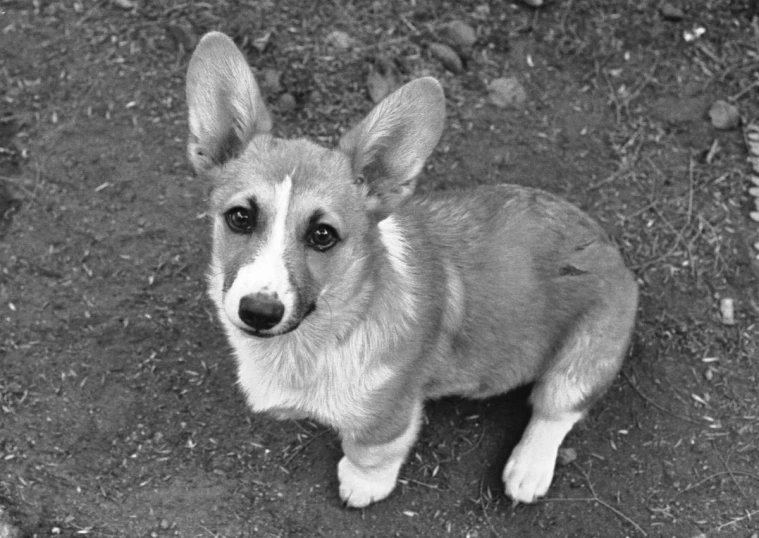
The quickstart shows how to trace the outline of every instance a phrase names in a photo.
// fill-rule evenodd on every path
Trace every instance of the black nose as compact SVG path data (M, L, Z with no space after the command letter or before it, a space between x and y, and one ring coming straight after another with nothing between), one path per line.
M267 330L272 328L278 324L282 319L285 310L284 306L275 295L257 293L257 294L245 296L240 300L238 314L241 320L250 327L256 330Z

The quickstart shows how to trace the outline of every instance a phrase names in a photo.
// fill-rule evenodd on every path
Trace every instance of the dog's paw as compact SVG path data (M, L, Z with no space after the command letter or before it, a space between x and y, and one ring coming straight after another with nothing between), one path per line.
M516 502L530 503L534 502L540 497L545 495L551 483L553 477L556 459L555 451L540 449L520 443L514 450L504 469L502 477L504 482L506 494Z
M338 464L338 477L340 485L339 489L340 497L347 506L355 508L362 508L387 497L395 487L398 471L393 465L389 469L369 470L363 470L352 463L345 455Z

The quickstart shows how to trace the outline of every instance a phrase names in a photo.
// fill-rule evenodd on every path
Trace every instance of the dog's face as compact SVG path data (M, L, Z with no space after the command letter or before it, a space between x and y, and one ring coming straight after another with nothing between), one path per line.
M270 136L271 121L255 80L242 54L228 37L215 31L203 37L192 57L186 78L190 134L187 153L197 173L212 181L213 253L210 278L211 293L228 329L263 339L298 331L314 342L325 332L339 339L348 324L361 316L383 259L396 264L404 245L391 214L413 191L416 178L441 135L445 117L444 96L440 85L431 78L414 80L388 97L359 124L342 137L338 149L328 150L305 140L280 140Z
M293 331L312 317L328 316L344 309L345 302L356 296L359 287L369 280L370 247L376 240L376 221L364 210L363 187L356 183L348 157L340 151L331 151L304 140L286 141L263 135L253 138L240 156L231 160L216 172L215 187L211 196L211 212L213 220L213 244L212 277L220 281L216 299L224 316L241 331L259 337L270 337Z

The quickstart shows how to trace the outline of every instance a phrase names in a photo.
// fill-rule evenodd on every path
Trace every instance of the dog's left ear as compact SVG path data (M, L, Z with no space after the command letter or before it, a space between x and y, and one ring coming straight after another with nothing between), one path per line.
M219 32L210 32L203 37L193 53L187 72L186 92L189 111L190 138L188 144L189 159L197 173L222 164L238 153L256 135L270 132L272 121L252 72L244 56L229 37Z
M351 158L354 176L363 178L369 189L368 207L382 217L386 216L411 195L415 187L415 180L427 159L439 141L445 123L445 97L441 86L435 78L427 77L409 82L379 103L363 121L342 137L338 147Z

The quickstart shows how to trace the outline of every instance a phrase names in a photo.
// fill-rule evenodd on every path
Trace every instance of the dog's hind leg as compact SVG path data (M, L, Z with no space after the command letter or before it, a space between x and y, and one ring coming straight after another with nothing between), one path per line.
M558 450L564 438L575 424L583 417L592 403L601 396L619 371L628 345L634 317L636 302L633 295L633 300L624 304L594 312L580 320L572 334L541 376L537 379L531 394L532 416L520 441L514 449L503 471L503 479L507 495L516 501L530 503L546 493L552 481Z

